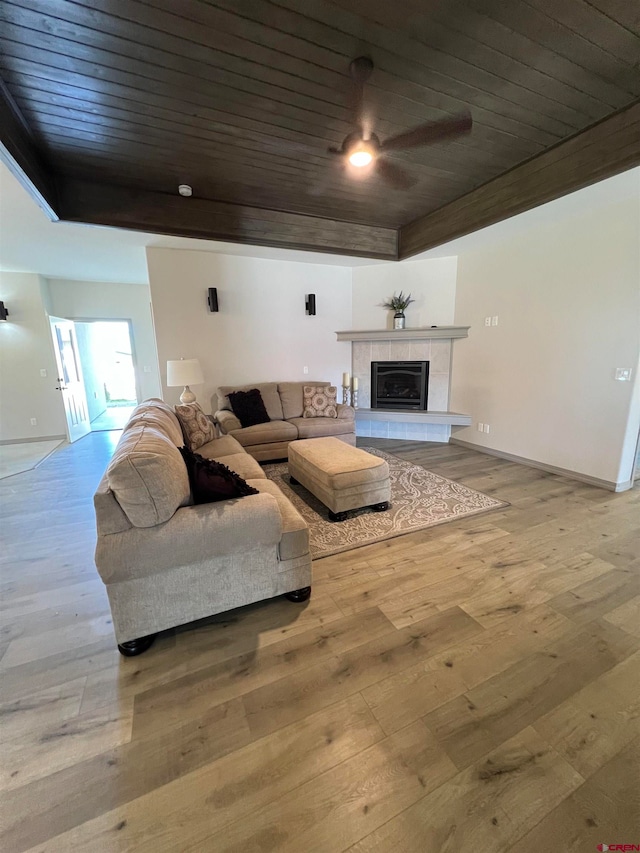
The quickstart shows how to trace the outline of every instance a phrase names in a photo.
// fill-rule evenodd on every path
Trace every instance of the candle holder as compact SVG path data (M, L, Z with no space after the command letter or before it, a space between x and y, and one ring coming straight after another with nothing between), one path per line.
M358 409L358 390L356 389L352 389L351 395L352 399L351 400L351 404L354 409Z
M342 388L343 395L342 400L343 404L348 405L349 405L349 397L350 389L349 385L343 385Z

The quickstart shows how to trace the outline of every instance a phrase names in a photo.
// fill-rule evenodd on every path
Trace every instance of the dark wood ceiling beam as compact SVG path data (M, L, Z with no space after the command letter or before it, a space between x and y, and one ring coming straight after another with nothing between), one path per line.
M185 135L199 128L231 135L237 139L251 138L264 141L272 149L286 151L288 155L307 160L309 154L325 158L328 145L341 141L339 135L323 140L327 127L300 123L285 127L285 119L280 126L268 123L265 119L275 120L273 113L261 113L259 118L252 118L190 104L186 99L180 105L166 97L149 95L146 102L142 102L140 90L124 87L119 88L119 98L109 94L97 80L90 89L64 84L56 79L49 79L14 72L16 90L27 90L28 94L20 96L23 109L31 102L36 113L42 105L58 105L80 111L83 115L112 116L131 122L149 121L157 127L179 127ZM412 150L410 154L411 161L434 168L442 165L443 171L450 163L453 176L457 177L464 172L463 160L471 152L474 165L486 162L487 153L492 153L491 160L500 171L537 153L540 148L506 136L492 133L476 123L473 133L458 143ZM43 66L31 66L31 70L51 75L51 71ZM92 102L99 93L99 103Z
M440 91L480 110L503 116L502 121L506 130L509 119L522 125L519 129L512 127L515 133L522 135L523 128L530 124L556 135L556 140L565 136L585 123L575 120L575 111L562 111L562 105L549 101L543 113L538 93L531 93L509 81L499 80L486 69L472 67L459 62L446 52L426 51L414 38L409 26L404 32L394 32L391 40L388 28L351 12L351 8L342 9L324 0L317 0L305 5L299 26L313 24L315 31L321 31L322 21L331 21L333 29L325 37L330 41L333 33L346 33L370 46L376 65L376 85L381 84L387 73L428 89ZM297 0L280 0L279 4L294 12L300 8ZM387 61L388 50L391 43L395 49L395 55ZM491 115L483 115L481 120L490 122ZM314 38L311 30L309 37ZM548 138L546 144L552 144Z
M640 101L632 105L503 175L436 211L401 228L399 240L399 259L409 257L522 212L640 164Z
M271 188L272 194L290 189L304 198L304 203L309 201L309 192L299 193L300 177L305 176L305 185L312 197L322 186L330 193L335 215L335 203L358 199L371 205L377 202L384 210L391 201L389 188L373 174L366 182L347 177L335 161L307 165L304 169L290 163L284 158L277 160L262 152L236 146L210 143L207 148L185 139L175 141L175 148L166 137L152 143L151 134L146 138L122 132L122 137L110 137L111 128L104 130L97 126L94 133L89 125L81 132L74 125L73 134L65 132L65 119L58 123L51 119L39 123L49 146L56 150L56 161L61 168L64 158L79 157L79 165L86 151L95 156L93 168L101 168L115 157L124 165L134 156L152 156L159 166L180 176L180 181L191 183L199 189L205 177L227 176L229 170L255 176L255 181L265 189ZM472 188L474 182L450 181L439 179L427 169L419 170L410 164L403 164L406 172L418 181L411 189L411 202L421 202L426 210L441 206L443 197L454 198ZM401 209L406 205L406 191L400 195L392 191ZM167 190L167 186L152 184L150 176L146 178L149 190ZM127 140L126 155L121 154L120 138Z
M527 0L533 6L541 13L573 33L589 33L593 34L589 41L611 56L633 68L637 68L638 60L638 39L607 14L603 14L583 0L563 0L559 3L548 0Z
M162 81L164 87L155 89L160 94L170 96L176 105L184 101L202 104L201 95L208 107L223 103L235 114L244 112L254 116L266 107L266 117L273 116L273 104L278 103L278 114L299 119L301 130L314 133L321 145L336 144L352 129L344 102L349 83L344 74L336 91L324 89L324 101L315 100L312 95L293 90L298 78L292 78L289 89L261 83L260 102L256 103L255 92L256 81L210 66L205 67L186 58L155 52L155 63L142 61L146 51L138 45L129 47L135 59L70 41L65 52L50 49L64 43L49 34L5 24L3 50L10 57L46 64L47 70L57 68L65 72L96 77L94 62L104 59L99 76L104 89L125 84L145 90L150 79ZM554 125L554 132L533 128L534 114L523 110L520 124L507 116L495 115L474 102L475 133L469 144L484 150L493 157L502 170L514 164L514 154L521 153L521 160L591 121L587 117L579 124ZM372 108L376 115L376 132L383 137L461 108L467 103L430 95L429 89L401 81L391 88L410 87L415 101L400 92L380 92L375 80L369 88L372 97L380 100ZM185 72L191 65L198 70L188 90L184 90ZM217 98L214 102L210 96L212 84L216 87ZM504 163L505 150L509 153L510 163ZM385 79L382 70L375 79Z
M67 147L82 147L86 141L98 143L107 154L113 147L121 148L121 142L145 146L154 149L153 154L163 152L176 160L191 152L196 156L193 167L196 172L198 162L212 160L218 163L230 159L234 161L242 160L249 166L274 172L316 180L335 166L335 157L327 154L323 156L307 154L301 157L292 152L269 146L249 138L236 139L219 133L202 131L198 134L180 133L176 130L160 130L157 125L109 120L102 117L90 117L86 115L78 119L55 114L50 107L39 110L32 120L48 143L53 145L61 135ZM420 165L413 160L401 164L418 178L428 179L431 185L439 190L448 188L460 191L462 187L468 187L472 179L456 174L454 162L449 172Z
M278 189L283 210L335 218L336 205L336 194L331 186L321 196L301 197L295 186L273 179L266 179L263 173L258 170L243 168L241 164L230 165L218 176L204 175L192 183L197 197L235 202L268 208L272 207L275 189ZM103 180L122 186L136 186L148 191L172 194L176 194L178 184L185 182L184 172L168 161L163 165L161 161L154 166L154 171L141 179L135 167L115 154L107 160L89 149L79 161L77 148L69 152L62 152L58 159L63 174L90 179L98 173ZM373 224L369 218L371 207L371 189L363 189L359 199L355 193L350 197L343 196L340 200L339 209L345 219L365 225ZM378 204L386 209L374 219L376 225L394 228L402 218L402 201L398 202L392 206L381 197ZM153 183L155 189L149 191L149 177L155 175L156 179Z
M55 184L49 169L37 149L28 127L4 82L0 78L0 140L3 160L23 186L36 201L51 220L57 219L57 201Z
M598 9L600 12L610 18L614 18L616 22L632 33L636 36L640 37L640 16L636 5L628 2L628 0L588 0L591 6Z
M372 94L378 89L386 89L381 101L392 114L394 98L413 100L416 114L422 110L423 120L428 118L421 106L432 96L431 108L454 110L472 102L480 119L495 127L548 145L571 133L592 119L553 101L544 114L534 100L538 95L516 87L511 100L482 89L476 79L479 72L468 71L469 80L453 80L436 70L420 71L417 65L399 57L393 57L391 76L381 67L369 86ZM228 84L255 92L257 63L226 53L220 66L220 48L204 50L200 61L192 60L191 53L198 54L198 45L194 43L188 55L179 55L179 50L185 51L184 40L172 39L181 46L169 51L159 51L143 46L150 30L157 40L162 34L157 32L162 14L143 5L147 22L146 36L141 28L141 45L125 39L113 38L106 42L104 33L88 29L67 42L69 56L86 61L90 58L106 66L117 67L121 60L145 76L144 62L153 64L165 80L173 72L184 75L185 71L217 85ZM305 77L279 70L274 56L270 64L261 63L259 78L263 82L262 97L313 109L316 101L321 101L325 110L337 118L345 116L344 103L348 82L346 75L333 74L333 85L321 85ZM45 19L43 15L31 16L28 10L7 4L5 29L7 37L41 50L62 42L63 38L48 31L56 29L55 18ZM406 39L406 51L421 56L416 44ZM245 43L244 51L253 57L258 49ZM33 19L33 29L21 27L18 22ZM46 26L35 27L38 20L54 21ZM320 78L324 70L307 64ZM443 94L438 94L436 84L440 77ZM137 3L126 4L132 12L139 8ZM224 47L224 32L216 35ZM37 43L33 42L29 32L38 35ZM292 62L292 57L282 57L280 61ZM112 18L105 15L105 28ZM198 27L197 34L205 32L205 27ZM170 15L174 30L176 16ZM100 45L109 47L108 56ZM135 23L128 26L137 32ZM174 73L174 84L180 84ZM344 70L349 62L345 57Z
M397 232L393 229L364 226L352 223L244 206L121 188L67 179L59 187L61 220L215 240L246 243L310 251L390 259L397 259Z
M167 131L167 135L178 133L182 139L214 139L230 145L253 149L269 156L286 158L289 163L299 164L304 168L308 163L327 164L333 159L316 139L311 145L312 136L306 136L310 143L302 143L249 130L240 133L231 125L211 124L203 118L170 113L172 120L158 117L147 105L130 102L131 106L124 109L122 98L118 109L104 105L91 107L81 100L73 100L48 92L22 97L21 101L24 113L31 115L35 127L46 123L44 117L49 114L56 115L56 106L64 104L71 121L81 126L88 123L98 123L106 128L111 126L115 129L125 123L133 128L144 125L152 135L161 129ZM478 168L488 169L497 174L521 160L517 153L517 146L510 157L493 157L473 147L477 131L460 142L412 150L406 155L399 154L406 167L420 178L427 178L436 185L457 186L478 182ZM465 167L464 157L470 155L472 165ZM69 133L73 136L73 125Z
M425 46L425 56L437 57L445 51L459 63L459 69L490 69L496 84L500 83L507 91L523 90L528 103L536 103L543 114L551 109L553 113L566 118L572 115L583 116L579 123L584 124L587 116L593 121L598 120L613 108L623 106L627 101L618 97L612 105L604 103L589 95L556 80L550 87L550 80L542 71L537 63L529 65L516 58L490 48L462 32L451 29L460 17L463 21L467 13L456 16L447 4L446 26L436 19L437 10L430 4L423 3L411 15L411 27L412 39ZM388 30L403 33L407 26L405 16L398 14L397 8L386 0L333 0L340 6L363 16L369 15Z
M92 49L107 47L111 51L191 72L203 63L211 63L213 55L224 54L224 70L244 75L253 63L261 66L263 77L293 91L304 91L312 97L343 105L346 66L352 55L353 46L341 58L330 41L332 49L315 47L324 51L312 64L309 60L310 43L293 35L283 44L283 34L270 27L267 39L263 26L252 19L261 3L254 2L250 17L188 0L181 3L156 1L153 9L134 0L110 0L109 14L66 0L59 0L53 10L48 0L30 0L31 8L27 10L7 4L7 27L13 22L40 31L52 32L57 40L65 38ZM453 76L462 81L473 81L473 88L493 97L497 112L513 118L522 109L521 120L535 121L537 111L543 117L564 123L563 136L602 116L606 110L595 116L580 114L574 104L562 104L533 89L518 89L518 96L510 99L496 95L497 90L514 88L510 78L502 79L502 86L496 87L494 77L482 68L472 66L463 59L443 56L440 61L458 63ZM399 77L388 78L393 90L388 95L405 95L397 86L407 88L418 81L405 69ZM423 104L425 97L424 85L415 88L416 105ZM160 52L148 48L149 43L164 47L162 60L155 59ZM427 71L430 87L438 66ZM185 54L185 38L190 38L189 51ZM278 44L278 50L271 49L272 40ZM380 86L382 82L373 80L372 86ZM408 42L404 50L416 47ZM392 59L395 66L402 57ZM179 29L181 38L174 36Z
M268 210L272 192L241 173L232 173L219 180L207 180L198 185L198 198ZM134 172L110 163L98 169L91 167L91 159L85 168L79 169L74 160L64 158L64 181L72 179L90 183L95 181L95 175L99 173L101 181L117 187L123 186L143 192L149 192L147 187ZM290 213L334 220L336 207L331 193L321 195L303 203L295 196L291 197L285 193L282 198L287 206L283 209ZM370 208L355 200L342 202L340 210L345 220L367 227L369 223L364 218ZM385 210L384 215L378 217L374 227L388 228L396 230L395 223L401 220L402 212L396 204L392 210ZM177 195L175 188L179 182L178 175L171 174L164 187L159 179L156 194Z
M496 3L489 0L466 0L475 10L489 15L516 32L527 34L533 41L551 48L554 52L588 68L597 68L600 76L617 87L625 89L631 97L638 97L638 79L631 66L600 47L597 43L587 40L582 34L556 22L547 14L542 13L522 0L511 0L507 3ZM555 0L550 1L555 7Z
M607 81L587 67L577 64L572 57L561 56L546 45L534 41L525 33L515 31L496 19L473 9L466 0L461 9L462 0L452 0L445 5L430 10L433 17L425 20L425 27L433 19L451 30L453 40L459 33L469 37L471 44L477 43L488 48L498 55L505 55L523 64L526 69L539 69L544 78L540 88L555 88L559 84L566 87L565 91L575 91L596 101L607 104L609 111L624 107L628 103L629 94ZM410 0L412 17L424 13L423 0ZM623 5L628 6L628 0L620 0Z

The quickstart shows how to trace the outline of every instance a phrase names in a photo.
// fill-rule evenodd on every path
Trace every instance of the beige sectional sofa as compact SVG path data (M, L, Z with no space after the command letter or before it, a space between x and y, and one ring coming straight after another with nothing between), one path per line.
M303 382L258 383L240 386L222 386L218 389L216 419L223 434L235 437L247 452L259 461L287 458L287 450L290 442L299 439L333 436L351 445L356 445L355 424L355 411L350 405L338 404L338 418L315 417L303 418L303 389L304 385L329 386L329 381L307 381ZM242 428L240 421L233 413L228 395L235 391L247 391L255 388L259 389L270 419L268 423Z
M108 592L118 649L125 655L137 654L149 647L157 632L239 606L283 594L298 602L310 594L311 574L308 527L297 510L233 436L222 436L197 449L202 456L218 460L244 478L260 494L193 506L186 466L178 448L184 444L181 428L173 410L161 400L151 399L137 407L129 420L94 497L97 526L96 566Z

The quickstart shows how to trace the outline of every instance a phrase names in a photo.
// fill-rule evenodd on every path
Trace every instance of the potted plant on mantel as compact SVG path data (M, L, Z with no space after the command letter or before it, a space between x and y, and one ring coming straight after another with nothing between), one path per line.
M401 291L399 295L394 294L391 298L382 303L382 307L389 309L394 311L393 324L393 329L404 329L406 320L404 312L411 303L415 301L411 298L411 294L405 295Z

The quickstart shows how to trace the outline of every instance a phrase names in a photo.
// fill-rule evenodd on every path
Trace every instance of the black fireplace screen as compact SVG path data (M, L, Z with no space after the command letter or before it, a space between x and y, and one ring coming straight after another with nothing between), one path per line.
M371 363L371 408L427 410L429 361L379 361Z

